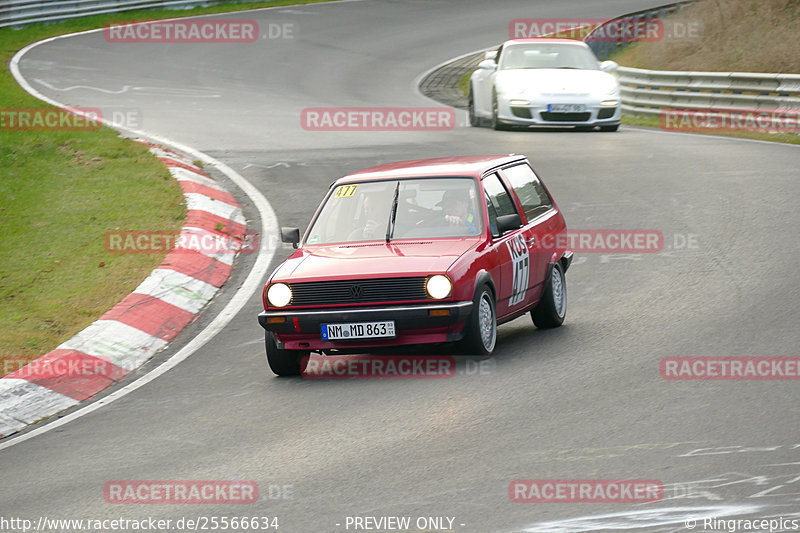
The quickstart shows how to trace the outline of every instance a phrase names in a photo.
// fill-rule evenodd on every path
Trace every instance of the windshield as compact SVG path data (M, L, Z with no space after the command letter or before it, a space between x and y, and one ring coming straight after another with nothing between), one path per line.
M499 70L527 69L599 69L598 61L591 50L582 46L570 44L548 43L533 43L531 44L520 44L506 47L503 51Z
M388 231L391 239L410 239L472 236L480 234L483 230L482 217L477 200L475 180L470 178L422 178L414 179L365 182L337 186L326 202L308 233L305 244L328 244L386 240ZM394 225L390 226L395 191L398 199Z

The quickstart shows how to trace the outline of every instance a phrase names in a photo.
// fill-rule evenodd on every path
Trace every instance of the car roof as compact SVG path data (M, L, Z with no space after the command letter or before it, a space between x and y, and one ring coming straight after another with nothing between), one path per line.
M522 38L520 39L515 39L509 40L504 43L504 46L514 45L515 44L536 43L559 44L579 45L584 46L589 46L584 42L579 40L562 38Z
M395 162L364 169L341 178L334 183L340 183L402 177L430 177L453 176L469 176L480 177L482 173L488 170L511 162L524 160L526 156L509 154L506 155L464 156L414 160Z

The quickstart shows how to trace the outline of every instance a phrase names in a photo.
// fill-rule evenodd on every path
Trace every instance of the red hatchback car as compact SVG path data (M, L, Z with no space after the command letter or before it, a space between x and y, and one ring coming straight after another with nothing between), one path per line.
M566 313L566 287L564 275L572 260L572 251L539 244L543 236L554 236L566 231L565 221L554 200L523 155L458 157L398 162L363 170L334 181L301 240L298 228L281 228L282 240L299 248L273 272L263 290L264 311L258 321L266 329L266 350L269 366L276 375L299 375L312 350L325 354L363 353L379 347L460 342L466 354L491 354L496 344L496 326L530 312L537 328L560 327Z

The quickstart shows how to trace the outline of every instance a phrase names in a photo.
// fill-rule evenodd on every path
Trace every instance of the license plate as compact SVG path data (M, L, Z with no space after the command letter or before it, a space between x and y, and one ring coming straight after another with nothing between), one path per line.
M321 338L324 340L343 340L363 339L395 337L395 325L394 321L380 321L378 322L348 323L340 324L321 324Z
M548 112L559 113L574 113L585 112L585 104L548 104Z

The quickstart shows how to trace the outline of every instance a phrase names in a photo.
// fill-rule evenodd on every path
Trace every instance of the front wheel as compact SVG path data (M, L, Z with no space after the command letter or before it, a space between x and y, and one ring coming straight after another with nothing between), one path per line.
M273 373L279 376L296 376L301 374L305 371L308 360L309 352L305 351L287 350L278 348L277 340L272 332L265 331L265 339L266 355L269 366Z
M474 127L478 127L480 125L480 121L475 112L475 107L474 96L472 91L470 88L468 99L468 110L469 120L470 126Z
M554 264L549 281L545 288L541 299L537 305L531 311L531 316L534 323L538 328L552 328L561 326L564 320L566 311L567 299L566 284L563 270L559 262Z
M494 295L487 285L482 285L476 292L470 317L466 325L467 333L462 343L463 351L470 355L489 355L493 352L496 342L497 331L496 308Z
M490 127L495 130L504 130L505 128L498 118L498 106L497 95L495 91L493 91L492 100L492 113L490 123Z

